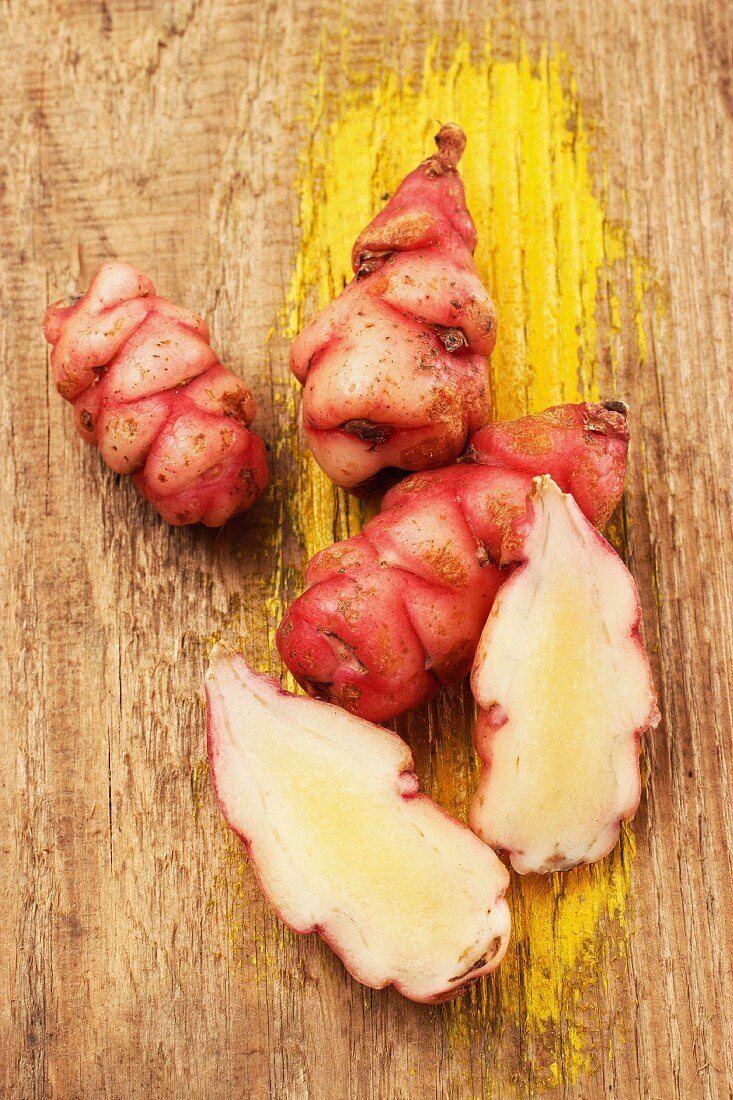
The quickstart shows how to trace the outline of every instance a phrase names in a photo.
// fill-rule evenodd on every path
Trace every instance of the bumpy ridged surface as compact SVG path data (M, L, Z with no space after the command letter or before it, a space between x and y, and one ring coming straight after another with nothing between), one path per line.
M477 238L456 166L465 146L465 136L457 125L443 125L435 140L439 151L406 177L388 204L359 236L351 253L355 280L298 336L291 353L292 370L304 385L303 420L306 438L318 463L337 484L360 493L370 493L395 480L396 472L442 467L462 452L468 434L487 422L491 411L486 360L493 350L497 331L494 307L478 275L473 258Z
M434 696L440 685L454 681L469 672L480 634L498 589L517 553L516 520L523 515L534 475L550 473L567 492L574 492L587 517L600 526L607 521L623 490L628 434L623 406L561 405L521 420L496 424L477 434L471 447L480 465L464 464L409 476L385 496L382 510L358 535L319 552L310 562L306 577L309 586L285 614L278 632L278 648L289 669L306 690L374 721L386 721Z
M209 330L201 317L158 296L151 281L125 263L103 264L82 298L59 301L48 308L44 320L44 334L52 346L51 361L58 393L73 404L76 428L84 440L97 446L108 465L118 473L131 474L137 487L167 521L177 526L197 522L216 527L253 504L268 482L264 443L247 429L255 414L255 401L245 384L221 365L209 342Z

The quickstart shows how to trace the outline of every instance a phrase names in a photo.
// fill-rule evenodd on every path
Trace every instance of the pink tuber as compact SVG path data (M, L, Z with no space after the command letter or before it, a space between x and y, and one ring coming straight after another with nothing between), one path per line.
M299 336L292 347L291 368L303 385L303 421L306 438L317 462L338 485L362 494L377 491L396 480L402 472L445 466L463 452L468 434L487 422L491 411L486 363L497 337L494 307L478 276L473 259L476 235L456 166L465 146L465 135L457 125L443 125L435 139L439 149L405 179L389 202L357 239L351 257L356 278Z
M381 512L358 535L322 551L312 559L306 571L307 589L286 612L276 638L283 661L308 693L333 702L373 721L385 721L432 698L439 686L457 680L470 670L480 635L497 592L521 547L514 522L525 513L533 475L551 473L565 489L574 491L591 522L603 526L622 497L628 434L624 407L614 402L609 405L560 406L516 421L492 425L473 436L472 449L480 465L463 464L406 478L385 496Z
M179 525L201 522L208 526L219 526L254 503L268 482L264 443L247 429L255 415L255 401L245 384L221 365L209 342L209 330L201 317L158 296L151 281L125 263L107 263L100 268L86 293L78 299L64 299L49 306L44 318L44 335L52 346L51 361L58 393L73 404L77 432L89 443L96 444L108 465L118 473L131 474L136 487L170 524Z

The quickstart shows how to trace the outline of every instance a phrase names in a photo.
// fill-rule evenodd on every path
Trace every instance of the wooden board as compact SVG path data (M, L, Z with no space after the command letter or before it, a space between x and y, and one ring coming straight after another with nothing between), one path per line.
M733 536L730 486L733 107L730 7L722 1L614 0L581 8L558 0L382 6L209 0L108 0L99 4L6 0L0 5L0 312L2 464L2 753L0 757L0 1092L6 1097L496 1098L545 1094L577 1098L720 1098L733 1088L733 929L731 808ZM215 635L238 641L257 665L281 670L271 644L281 607L299 591L307 552L358 526L363 514L313 474L294 428L298 394L287 372L288 332L338 281L351 243L349 217L309 222L308 199L336 180L330 212L373 205L410 148L420 149L446 105L469 111L475 156L467 166L480 207L481 148L494 168L494 207L474 211L485 232L480 263L504 307L504 348L494 366L496 404L522 408L556 392L568 368L546 377L544 360L512 387L499 372L532 347L536 311L514 317L505 272L562 235L568 195L580 196L578 286L593 287L591 307L579 298L579 339L589 341L578 384L627 397L634 435L626 501L615 530L639 585L664 720L645 752L647 787L640 811L619 852L590 875L513 885L516 934L503 974L451 1007L427 1008L355 985L321 942L288 934L270 913L213 804L204 757L201 687L207 647ZM124 257L152 276L161 292L206 314L221 359L251 382L260 406L259 427L271 444L272 490L252 512L222 532L170 529L73 434L69 410L53 391L39 322L47 301L86 285L100 261ZM402 725L427 788L464 814L473 774L467 695L458 689ZM525 194L520 166L545 110L566 111L571 178ZM519 162L519 221L496 220L502 191L499 167ZM498 106L513 80L523 95L519 130ZM332 161L361 132L371 136L346 173ZM541 210L546 198L543 237L529 237L522 212ZM542 297L556 281L547 264L527 293ZM501 139L510 132L525 144L501 157ZM542 132L533 176L542 181Z

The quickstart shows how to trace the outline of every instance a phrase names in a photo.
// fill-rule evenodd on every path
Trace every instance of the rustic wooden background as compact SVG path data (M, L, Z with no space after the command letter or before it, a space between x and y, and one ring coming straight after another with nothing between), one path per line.
M52 390L39 321L48 300L86 283L102 259L124 257L152 276L164 294L207 313L222 360L251 379L261 407L259 427L272 441L285 414L287 341L276 328L297 249L296 158L307 140L306 103L319 49L346 28L354 58L390 65L420 64L428 37L481 29L489 16L510 21L530 48L554 41L568 54L606 165L610 215L626 222L664 287L667 305L640 372L621 362L618 389L635 403L629 557L641 591L665 720L646 754L649 787L634 827L638 852L632 874L633 920L623 959L588 992L597 1027L593 1065L575 1082L560 1077L555 1094L575 1098L719 1098L733 1094L732 708L733 502L730 485L733 246L733 29L727 0L615 0L578 6L567 0L518 0L495 7L459 0L343 6L333 0L110 0L94 3L0 0L0 404L2 504L2 751L0 755L0 1090L5 1097L397 1098L533 1096L539 1091L521 1035L477 1028L457 1042L445 1011L410 1005L391 991L370 995L355 985L320 943L292 938L274 921L218 822L205 774L200 693L206 636L226 623L251 639L250 656L267 661L258 586L281 563L284 589L303 563L275 495L223 533L170 530L73 435L69 410ZM349 76L335 63L325 76L336 91ZM275 455L276 480L295 456Z

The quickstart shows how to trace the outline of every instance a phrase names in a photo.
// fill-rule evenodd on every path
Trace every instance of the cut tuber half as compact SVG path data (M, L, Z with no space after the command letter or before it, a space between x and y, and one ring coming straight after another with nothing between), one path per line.
M392 983L403 995L416 1001L435 1002L447 999L471 981L495 969L506 951L511 919L504 896L509 874L491 850L420 792L409 749L397 735L325 703L286 693L274 679L252 672L241 656L219 644L213 651L207 678L209 760L219 805L229 825L243 839L262 888L282 919L298 932L319 931L358 981L377 989Z
M609 852L617 842L620 821L634 816L640 797L639 747L642 733L659 720L649 662L639 633L640 607L633 578L617 554L587 520L571 496L563 494L549 476L535 478L526 517L520 521L525 559L499 591L481 638L472 673L472 689L481 710L474 740L485 767L470 812L470 826L488 844L509 854L513 867L520 873L556 871L597 860Z

